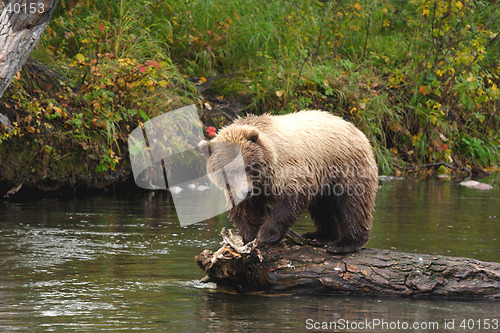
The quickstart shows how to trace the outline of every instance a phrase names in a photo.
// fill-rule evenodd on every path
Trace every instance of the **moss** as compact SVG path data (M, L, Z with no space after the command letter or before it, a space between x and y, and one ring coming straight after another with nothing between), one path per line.
M180 77L174 78L167 76L172 68L148 67L152 76L141 76L137 74L136 63L132 62L121 67L122 75L137 75L137 79L132 87L123 81L123 76L116 75L111 71L116 64L111 58L109 63L104 63L97 77L103 77L107 79L91 81L80 90L73 90L67 85L68 81L59 74L39 63L31 62L22 69L20 80L15 80L1 100L0 111L8 116L13 124L13 130L8 132L0 127L0 186L4 192L23 183L23 189L28 188L43 191L54 191L62 188L73 189L84 189L101 188L127 179L131 172L128 157L128 135L136 126L169 110L195 102L194 87Z
M250 104L254 94L250 87L252 73L246 75L242 74L226 75L217 76L207 79L208 84L208 88L204 93L212 98L217 99L231 100L234 99L239 102L246 105Z
M0 161L0 177L2 181L12 187L22 184L31 188L46 191L56 190L63 187L79 188L78 187L86 188L101 187L109 185L118 180L124 180L126 175L130 173L130 166L127 160L115 169L108 172L98 173L95 170L98 164L92 156L92 152L81 149L75 149L62 156L56 158L48 156L44 153L39 144L33 143L28 136L14 138L7 143L0 144L0 154L2 158Z

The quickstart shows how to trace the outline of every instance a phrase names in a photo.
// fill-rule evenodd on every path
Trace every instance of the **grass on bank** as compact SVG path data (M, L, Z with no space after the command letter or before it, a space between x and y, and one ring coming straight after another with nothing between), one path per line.
M190 75L212 75L223 72L238 72L241 78L221 85L224 91L230 90L231 84L250 96L252 111L258 113L269 111L274 113L289 112L304 108L321 108L333 111L354 122L368 135L374 144L381 172L386 173L411 165L438 162L475 165L485 167L498 165L499 151L499 85L500 28L498 3L483 1L443 1L435 0L391 1L289 1L264 3L257 1L236 1L229 4L223 1L197 1L180 4L170 0L172 37L171 54Z

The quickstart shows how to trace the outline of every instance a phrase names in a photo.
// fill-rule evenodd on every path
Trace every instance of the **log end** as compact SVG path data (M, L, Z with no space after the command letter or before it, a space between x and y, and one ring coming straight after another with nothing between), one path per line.
M223 228L221 232L223 239L221 248L215 252L205 249L202 253L195 257L196 262L202 270L206 272L207 276L202 279L201 282L214 282L221 286L229 286L238 291L252 291L259 290L261 291L270 290L271 284L265 272L264 266L262 266L263 258L260 251L257 247L257 243L251 242L243 246L243 242L237 233L229 229Z

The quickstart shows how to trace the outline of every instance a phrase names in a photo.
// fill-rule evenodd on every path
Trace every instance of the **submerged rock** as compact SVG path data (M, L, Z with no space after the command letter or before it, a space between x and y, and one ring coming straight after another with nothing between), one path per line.
M179 194L183 191L182 187L178 186L173 186L169 188L170 192L175 195Z
M481 183L477 181L471 180L467 180L469 181L464 181L458 184L465 187L472 188L480 190L490 190L494 187L493 186L489 184Z
M379 181L386 181L401 180L405 180L405 177L391 176L383 175L379 175L378 177Z

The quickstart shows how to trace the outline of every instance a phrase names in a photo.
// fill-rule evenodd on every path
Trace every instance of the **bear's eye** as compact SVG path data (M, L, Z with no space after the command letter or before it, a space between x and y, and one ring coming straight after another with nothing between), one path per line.
M251 166L252 169L258 170L260 168L260 164L258 163L253 163Z
M261 171L260 172L260 168L259 170L260 164L258 163L252 163L251 165L246 167L245 169L246 173L252 177L257 177L259 176Z

